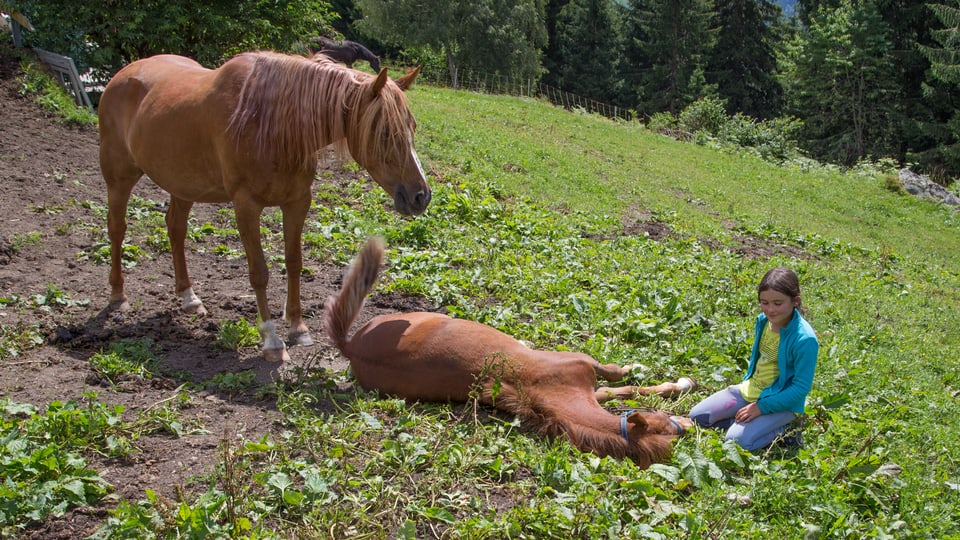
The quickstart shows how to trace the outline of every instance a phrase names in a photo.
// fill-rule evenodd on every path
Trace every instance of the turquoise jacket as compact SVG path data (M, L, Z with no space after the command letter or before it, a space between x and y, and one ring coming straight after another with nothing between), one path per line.
M791 320L786 327L781 329L778 353L779 376L770 386L763 390L757 400L758 407L763 414L785 411L803 413L806 397L812 386L818 356L819 346L815 331L796 308ZM761 313L756 319L755 338L747 370L743 380L747 380L753 375L759 356L759 346L762 333L767 326L767 316Z

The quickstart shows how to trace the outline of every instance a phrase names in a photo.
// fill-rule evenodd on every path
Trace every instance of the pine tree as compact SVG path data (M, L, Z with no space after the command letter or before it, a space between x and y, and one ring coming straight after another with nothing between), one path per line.
M805 121L800 143L818 159L849 165L862 158L895 156L897 145L893 120L898 89L891 55L890 32L873 2L843 0L837 8L822 8L814 14L807 32L801 32L784 59L787 68L783 82L788 98L789 112Z
M777 40L775 33L778 29L781 12L780 7L767 0L716 0L716 15L714 24L717 28L717 42L711 53L706 76L709 82L716 85L719 97L725 101L728 112L733 113L739 112L757 119L769 119L779 115L782 107L782 89L776 77L777 63L775 51Z
M715 41L715 34L710 27L714 0L650 0L645 2L632 2L628 27L635 33L626 36L639 50L638 58L643 69L638 85L634 90L640 112L647 114L665 111L676 113L695 100L711 93L704 76L707 57Z
M940 44L940 48L928 47L922 47L923 54L930 60L932 74L941 81L954 84L960 84L960 0L955 7L942 4L929 4L928 6L942 24L944 28L932 32L934 39Z
M620 63L621 91L620 103L627 107L636 107L644 77L651 67L651 62L647 55L646 45L649 41L649 37L645 32L643 22L652 16L644 0L631 0L628 5L618 5L617 9L620 13L619 18L621 22L622 56Z
M572 0L560 10L556 24L558 58L556 84L565 91L606 103L618 102L620 91L619 60L621 56L621 42L617 29L616 15L609 0Z
M937 102L942 106L941 121L932 121L923 125L924 132L934 139L936 144L932 149L915 154L925 171L940 179L960 175L960 98L957 97L960 92L960 0L953 5L930 4L929 8L943 26L930 32L938 46L920 46L921 53L930 61L930 73L933 79L924 85L927 94L938 96Z
M444 54L454 87L458 82L458 73L461 67L468 67L487 73L501 75L507 78L537 80L542 72L540 59L547 40L544 17L544 0L478 0L453 2L448 0L355 0L364 18L356 23L368 35L376 35L381 41L407 48L426 47Z

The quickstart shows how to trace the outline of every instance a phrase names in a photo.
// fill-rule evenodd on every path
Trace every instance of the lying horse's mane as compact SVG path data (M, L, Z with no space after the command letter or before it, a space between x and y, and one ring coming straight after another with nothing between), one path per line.
M640 468L645 469L653 463L665 461L671 453L672 436L649 433L638 439L628 442L621 436L575 424L568 424L558 417L554 422L577 448L589 448L595 453L602 456L609 456L620 459L629 457L636 462Z
M254 65L243 84L239 100L230 120L229 128L237 140L248 127L255 129L255 143L259 155L272 158L285 170L315 167L318 149L332 143L338 155L345 156L351 147L356 150L355 160L362 164L371 162L373 154L405 155L408 141L402 139L409 134L406 97L399 87L388 82L374 95L364 95L374 92L371 75L347 69L325 58L312 59L269 52L245 53L254 56Z
M539 413L523 401L522 392L519 399L506 393L497 396L497 408L515 415L519 417L524 428L551 438L566 437L575 446L581 449L587 449L600 456L609 456L618 459L629 458L635 461L640 467L645 469L653 463L665 461L670 455L673 436L649 433L637 440L628 441L618 434L590 428L576 423L566 421L562 416L550 417ZM490 399L489 387L484 395Z

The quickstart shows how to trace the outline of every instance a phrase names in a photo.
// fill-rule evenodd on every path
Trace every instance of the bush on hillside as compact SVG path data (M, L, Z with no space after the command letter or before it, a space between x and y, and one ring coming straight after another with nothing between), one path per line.
M792 117L784 117L760 121L739 113L730 116L726 113L722 101L716 98L703 98L689 105L676 116L668 112L654 113L647 122L647 129L684 141L693 141L698 144L715 146L720 148L738 150L746 150L757 155L765 160L779 164L801 156L795 136L802 125L801 121Z
M682 110L678 116L679 127L687 132L696 134L702 132L710 136L717 136L728 119L727 113L724 104L720 99L712 97L704 97L692 103Z

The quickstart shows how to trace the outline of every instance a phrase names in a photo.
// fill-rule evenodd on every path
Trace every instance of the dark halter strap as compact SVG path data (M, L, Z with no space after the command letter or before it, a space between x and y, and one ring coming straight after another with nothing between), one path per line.
M631 409L621 413L620 418L620 426L621 436L629 443L631 442L628 435L627 428L627 417L631 414L637 410L635 409Z
M679 437L683 435L684 433L684 428L676 421L672 418L668 418L670 422L674 425L677 431L677 436Z

